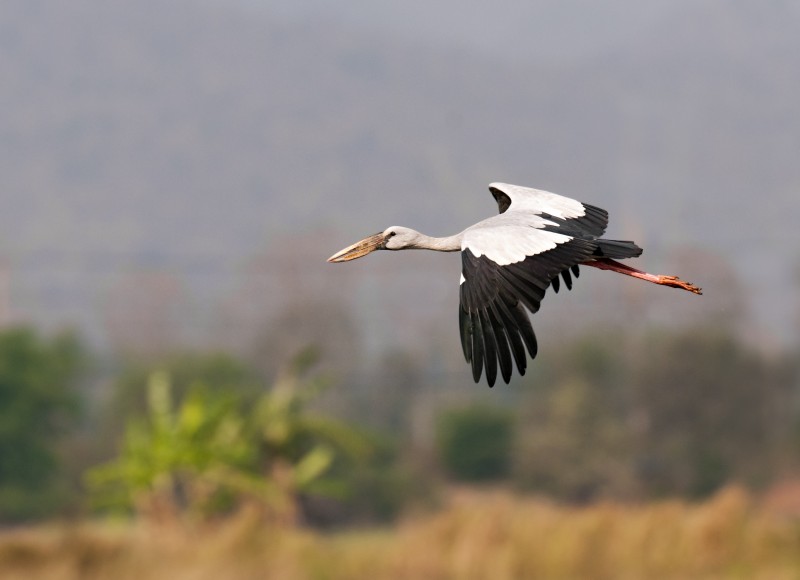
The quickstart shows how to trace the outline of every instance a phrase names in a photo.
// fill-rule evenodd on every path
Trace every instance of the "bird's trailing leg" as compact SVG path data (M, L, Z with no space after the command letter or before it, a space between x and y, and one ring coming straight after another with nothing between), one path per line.
M584 265L594 267L603 270L609 270L651 282L657 284L683 289L699 295L702 295L702 289L688 282L682 280L676 276L649 274L608 258L600 258L595 260L585 262Z

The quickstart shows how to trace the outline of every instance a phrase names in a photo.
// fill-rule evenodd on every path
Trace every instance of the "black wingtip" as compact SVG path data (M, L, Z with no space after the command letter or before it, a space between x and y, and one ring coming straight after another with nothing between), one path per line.
M461 306L459 308L459 326L462 348L467 364L471 362L472 341L471 335L472 331L470 325L470 321L469 316Z
M572 280L569 269L568 269L561 271L561 275L566 286L568 290L572 291Z
M472 313L470 316L471 327L472 345L473 352L471 361L473 378L477 384L480 380L483 369L484 354L483 335L479 317Z
M498 348L493 326L486 312L484 311L478 313L483 334L484 359L485 373L489 387L493 386L496 381L498 364L497 357Z

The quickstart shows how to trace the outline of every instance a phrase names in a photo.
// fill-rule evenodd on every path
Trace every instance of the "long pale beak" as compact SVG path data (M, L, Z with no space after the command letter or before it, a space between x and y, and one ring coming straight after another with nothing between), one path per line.
M384 237L383 233L377 233L362 240L332 255L327 261L333 263L343 262L353 260L364 256L376 250L381 249L384 243Z

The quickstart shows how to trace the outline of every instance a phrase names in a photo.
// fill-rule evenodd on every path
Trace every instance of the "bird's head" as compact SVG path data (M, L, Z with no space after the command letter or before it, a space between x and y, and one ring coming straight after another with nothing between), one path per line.
M415 248L420 236L419 232L402 226L391 226L384 231L370 236L359 241L352 245L347 247L328 258L327 262L343 262L362 257L376 250L397 250Z

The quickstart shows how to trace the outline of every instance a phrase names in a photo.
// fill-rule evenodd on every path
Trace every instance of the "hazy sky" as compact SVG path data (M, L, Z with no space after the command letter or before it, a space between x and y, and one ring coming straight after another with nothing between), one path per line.
M422 0L409 0L402 2L377 2L366 0L313 0L305 2L259 0L238 0L249 5L296 19L320 18L424 43L456 48L464 47L512 59L522 59L544 62L561 63L625 44L648 31L685 0L652 0L645 2L626 0L573 0L567 1L549 0L533 2L522 0L502 0L491 2L448 0L429 2Z
M786 338L797 336L790 309L798 307L792 271L800 252L793 205L800 180L798 116L798 2L757 3L727 0L526 2L509 0L490 3L420 2L213 0L75 1L71 4L9 0L0 3L0 138L0 199L0 256L12 265L14 308L28 320L74 321L93 313L94 327L119 278L128 271L165 269L185 283L196 310L186 317L192 324L212 312L211 300L237 284L242 265L282 234L306 242L308 257L296 263L316 275L329 276L323 258L358 237L397 223L439 234L453 233L494 211L485 184L497 180L551 189L604 207L612 212L610 235L630 236L646 247L646 267L661 267L668 249L687 245L734 267L763 332ZM421 272L422 256L383 256L348 272L376 272L375 266ZM392 285L381 279L373 308L387 314ZM712 286L703 308L722 308ZM324 227L339 229L329 240L310 242L325 236ZM458 279L456 259L446 287ZM419 287L409 278L409 295Z

